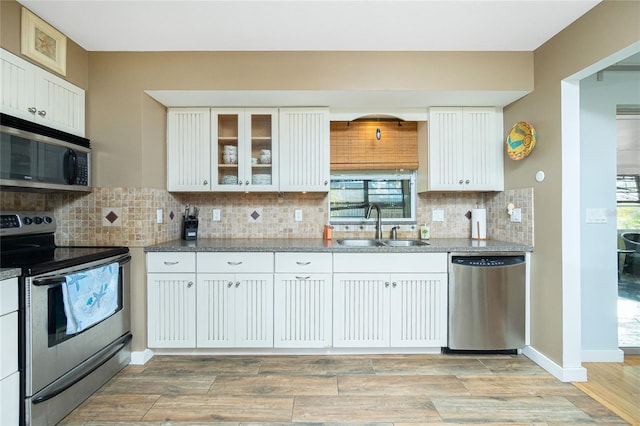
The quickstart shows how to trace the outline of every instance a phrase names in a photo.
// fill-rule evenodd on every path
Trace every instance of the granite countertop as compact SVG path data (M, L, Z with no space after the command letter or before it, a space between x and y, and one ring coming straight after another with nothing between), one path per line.
M193 241L175 240L151 246L145 247L144 252L257 252L325 252L342 253L375 252L386 253L431 252L479 252L483 253L502 252L529 252L534 250L531 246L493 240L480 241L462 238L444 238L427 240L430 245L409 247L356 247L339 245L335 239L326 241L320 238L298 239L273 238L261 239L246 238L238 239L230 238L226 239L200 239Z
M9 278L19 277L21 274L21 269L17 268L0 268L0 280L11 279Z

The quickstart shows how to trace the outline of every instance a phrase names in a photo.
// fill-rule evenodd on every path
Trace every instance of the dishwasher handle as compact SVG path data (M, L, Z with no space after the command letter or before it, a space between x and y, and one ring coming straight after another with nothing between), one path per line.
M452 256L451 259L452 264L460 266L481 267L500 267L517 265L525 263L525 255L501 256L479 255L481 256Z

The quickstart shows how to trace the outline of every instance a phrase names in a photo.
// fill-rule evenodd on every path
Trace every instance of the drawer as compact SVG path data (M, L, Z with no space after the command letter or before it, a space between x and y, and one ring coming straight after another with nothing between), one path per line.
M18 310L18 283L17 278L13 278L9 279L0 281L0 315L4 315L4 314Z
M256 272L265 273L272 273L274 270L274 254L262 252L217 252L213 253L197 253L197 273L252 273Z
M298 273L299 272L316 272L331 273L333 265L332 257L332 253L299 253L275 253L275 270L277 273L284 272Z
M447 272L447 253L336 253L334 256L334 272L346 272L397 273L430 272Z
M195 272L196 268L196 253L192 252L160 252L156 253L147 253L147 272L165 272L169 273L180 272Z

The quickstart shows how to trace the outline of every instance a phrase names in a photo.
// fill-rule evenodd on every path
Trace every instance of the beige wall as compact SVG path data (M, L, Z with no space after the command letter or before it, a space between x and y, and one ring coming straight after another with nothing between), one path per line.
M562 366L563 355L562 244L561 234L562 204L562 169L560 84L561 80L640 40L640 1L605 1L535 51L535 87L533 93L507 107L504 112L505 132L514 123L520 120L528 121L535 126L538 136L538 143L530 156L522 161L505 160L505 183L508 188L519 188L533 186L535 191L535 208L534 215L536 219L535 237L536 249L532 256L532 276L531 313L532 321L531 340L534 347ZM537 170L543 170L547 176L542 184L536 184L534 177Z
M21 37L21 12L22 6L14 0L1 0L0 5L0 46L5 49L29 61L34 62L32 60L20 54L21 47L20 43ZM67 69L66 76L61 76L72 83L86 90L88 89L88 52L82 48L72 40L67 39Z

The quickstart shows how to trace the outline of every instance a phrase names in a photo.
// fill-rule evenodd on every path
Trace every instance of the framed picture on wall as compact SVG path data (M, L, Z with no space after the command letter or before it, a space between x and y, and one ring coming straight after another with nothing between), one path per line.
M66 75L66 64L67 42L66 36L41 19L25 8L22 8L21 49L21 53L57 73L62 75Z

